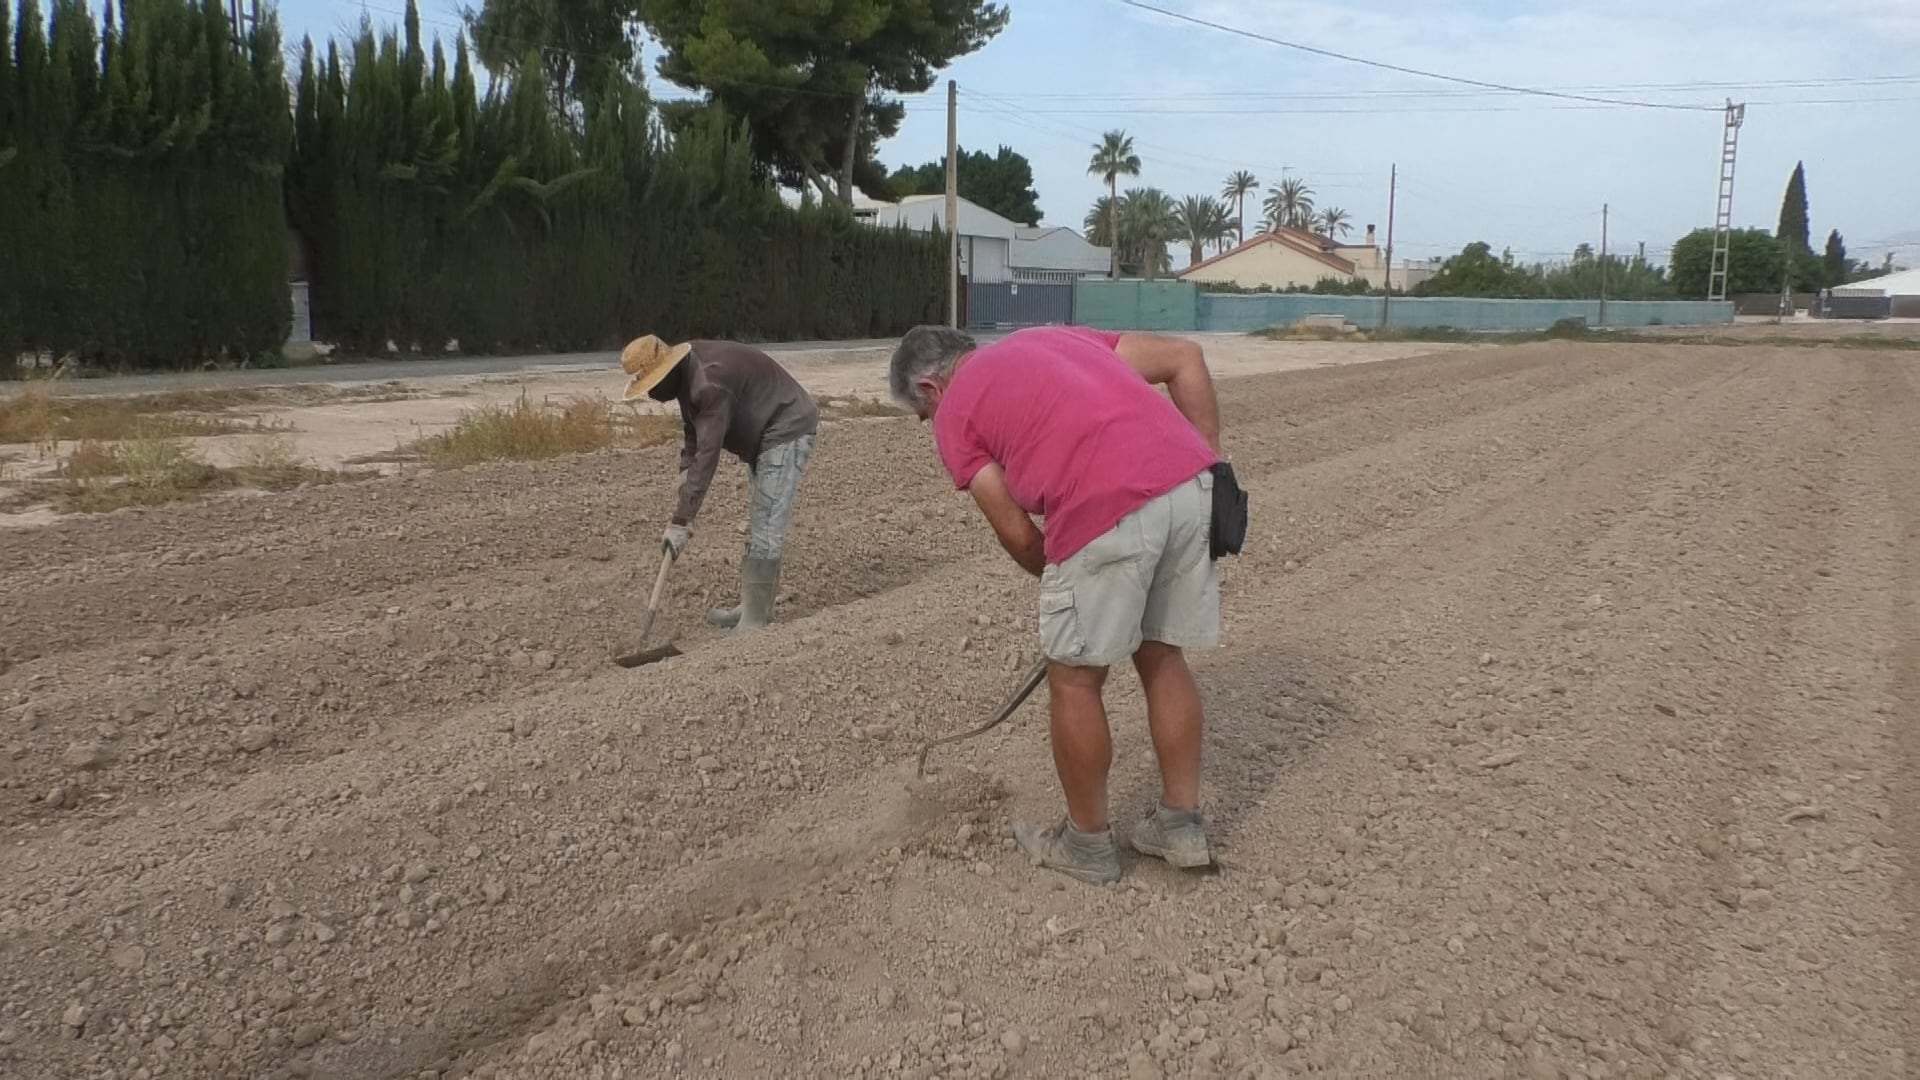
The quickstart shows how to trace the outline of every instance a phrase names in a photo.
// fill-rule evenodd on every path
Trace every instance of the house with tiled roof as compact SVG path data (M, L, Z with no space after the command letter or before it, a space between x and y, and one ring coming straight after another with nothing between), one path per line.
M1364 242L1347 244L1303 230L1285 227L1260 233L1235 248L1192 265L1178 275L1182 279L1204 284L1225 284L1247 289L1309 287L1328 277L1344 283L1360 279L1377 288L1383 282L1385 263L1375 242L1375 227L1367 226Z

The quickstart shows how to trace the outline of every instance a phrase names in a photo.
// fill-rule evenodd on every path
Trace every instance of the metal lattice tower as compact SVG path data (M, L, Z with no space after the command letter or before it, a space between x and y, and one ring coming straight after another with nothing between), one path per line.
M1745 104L1736 105L1728 99L1725 109L1725 120L1713 249L1709 285L1709 300L1726 300L1730 255L1730 236L1736 155L1739 130L1744 120Z

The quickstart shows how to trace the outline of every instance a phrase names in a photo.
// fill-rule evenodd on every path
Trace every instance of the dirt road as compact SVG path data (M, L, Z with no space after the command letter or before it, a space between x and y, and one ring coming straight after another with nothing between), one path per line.
M1256 512L1247 554L1224 565L1227 646L1196 661L1210 713L1206 797L1225 868L1201 878L1130 860L1122 885L1093 890L1027 867L1006 840L1009 817L1058 814L1039 703L998 734L937 753L938 776L909 785L916 743L984 718L1032 655L1033 594L966 501L943 484L923 427L900 418L836 423L824 433L799 511L779 624L745 642L712 635L695 615L730 587L743 471L730 465L670 595L681 659L628 672L605 663L644 603L670 450L417 475L0 532L0 1076L791 1076L1898 1077L1920 1053L1914 858L1920 835L1920 380L1912 353L1543 344L1255 377L1223 385L1226 440ZM1115 675L1116 818L1124 827L1156 794L1137 681Z

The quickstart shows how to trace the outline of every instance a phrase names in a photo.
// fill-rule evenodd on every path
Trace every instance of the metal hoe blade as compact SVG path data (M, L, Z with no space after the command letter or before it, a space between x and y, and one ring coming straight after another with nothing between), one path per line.
M663 557L643 620L639 637L640 644L644 646L658 613L666 582L674 557L671 551L666 551ZM614 658L616 665L625 668L633 668L657 662L680 654L680 650L670 643L648 648L643 647L634 651Z
M968 739L985 733L1007 721L1021 705L1046 678L1046 662L1044 658L1036 664L1013 694L1000 708L989 721L980 727L934 740L924 745L919 753L916 768L916 778L924 778L927 759L930 752L935 747Z
M614 662L619 666L625 668L633 668L658 662L682 654L680 648L670 643L616 657Z

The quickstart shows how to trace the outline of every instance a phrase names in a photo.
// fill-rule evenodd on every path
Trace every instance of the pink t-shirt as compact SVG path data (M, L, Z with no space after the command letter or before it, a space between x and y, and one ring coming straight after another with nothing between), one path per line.
M1174 405L1114 351L1120 335L1081 327L1039 327L1020 330L971 354L958 369L934 417L934 438L943 463L960 489L966 490L979 470L990 462L1002 465L1014 500L1027 512L1045 517L1045 555L1050 564L1064 561L1142 505L1198 475L1218 460L1203 438Z

